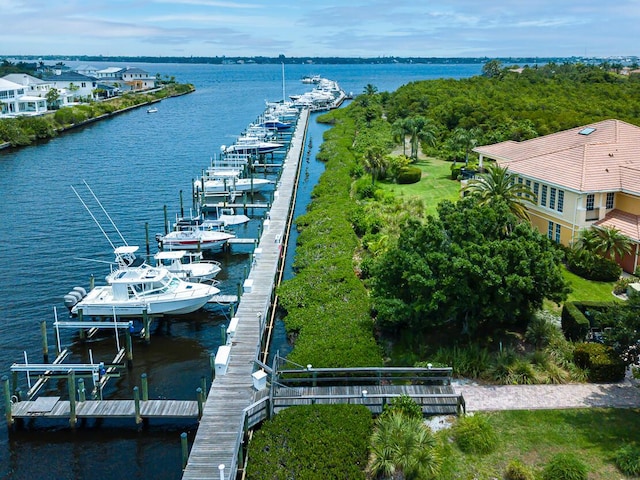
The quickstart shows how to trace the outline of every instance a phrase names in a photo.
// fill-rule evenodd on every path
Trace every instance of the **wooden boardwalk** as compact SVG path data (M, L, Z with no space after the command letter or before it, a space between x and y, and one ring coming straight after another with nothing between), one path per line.
M217 375L211 386L198 429L183 476L184 480L201 479L234 479L237 471L238 443L243 433L243 410L254 403L253 376L255 360L259 358L263 330L271 303L274 284L283 252L283 243L290 211L293 192L296 184L300 161L302 157L309 112L304 109L300 116L281 175L270 211L268 225L264 226L259 243L261 254L255 261L248 276L253 282L250 290L242 295L235 315L238 319L237 329L232 339L229 361L225 375ZM225 465L226 469L221 473L219 465Z

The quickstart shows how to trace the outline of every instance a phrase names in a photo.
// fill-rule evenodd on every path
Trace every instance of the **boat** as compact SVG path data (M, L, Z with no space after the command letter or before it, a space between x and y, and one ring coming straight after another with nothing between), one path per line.
M157 267L164 267L172 273L184 280L195 282L205 282L212 281L221 270L220 263L212 260L203 260L202 252L180 250L158 251L154 256Z
M263 191L275 182L266 178L240 177L238 171L230 170L225 171L219 170L199 179L194 182L194 187L197 194L220 194L228 192L240 192Z
M175 229L165 235L157 234L156 239L164 250L216 250L221 248L230 238L235 238L235 234L225 231L222 225L218 222L206 221L199 219L184 219L176 223Z
M249 136L244 137L240 137L235 144L221 147L221 151L226 154L230 153L237 154L263 154L272 153L282 148L284 144L276 142L265 141L261 140L257 137Z
M305 84L315 84L319 83L321 79L321 75L306 75L308 76L304 76L301 78L301 82Z
M152 107L147 109L147 113L157 113L158 111L159 110L155 107Z
M153 267L135 257L136 246L123 246L115 249L117 267L106 277L107 285L97 286L85 294L78 286L65 297L65 305L69 308L72 315L97 316L140 316L144 314L153 315L178 315L191 313L203 307L211 298L219 293L219 289L212 285L189 282L181 279L164 267Z

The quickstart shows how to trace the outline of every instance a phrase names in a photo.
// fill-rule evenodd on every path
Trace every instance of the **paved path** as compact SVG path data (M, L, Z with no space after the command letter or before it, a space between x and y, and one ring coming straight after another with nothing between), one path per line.
M578 384L556 385L504 385L494 386L454 385L455 393L461 393L465 399L467 411L517 410L526 409L548 409L602 407L640 408L640 388L633 386L629 380L618 383L610 384Z

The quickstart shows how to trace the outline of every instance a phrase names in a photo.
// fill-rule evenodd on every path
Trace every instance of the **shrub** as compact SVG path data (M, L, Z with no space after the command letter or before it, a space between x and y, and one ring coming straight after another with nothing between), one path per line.
M492 452L497 448L498 442L498 437L493 427L489 422L487 417L479 414L460 418L453 428L453 435L456 443L462 452L476 454L487 454Z
M398 412L403 415L412 418L423 419L423 414L422 409L412 398L407 395L403 395L394 398L390 403L384 405L382 415L387 415L393 412Z
M247 479L335 478L364 479L364 469L367 464L368 447L373 424L369 410L365 406L343 405L308 405L286 409L264 424L255 434L249 446L249 457L251 458L247 470Z
M617 450L614 455L614 461L619 470L627 476L640 476L640 449L637 445L630 444L622 447Z
M555 455L545 467L543 471L542 478L544 480L587 480L588 476L588 470L586 465L577 457L573 454L569 453L561 453Z
M520 461L516 459L509 462L505 470L504 476L504 480L534 480L534 475L530 468Z
M561 316L561 321L562 329L566 337L570 340L585 340L590 329L590 322L578 307L572 302L565 302Z
M461 170L463 166L463 165L458 166L458 164L455 165L455 167L452 163L451 170L451 179L454 180L458 179L458 178L461 174Z
M553 336L558 334L558 329L555 323L555 316L549 312L543 311L537 311L530 320L525 333L525 339L538 349L542 348L548 345L553 337Z
M617 295L621 295L627 293L628 286L633 283L636 283L640 281L640 279L636 277L625 277L627 278L622 278L617 281L614 286L613 292Z
M567 256L567 268L573 273L589 280L602 281L615 281L619 278L622 271L621 267L613 260L601 256L589 251L582 249L572 249Z
M577 366L588 370L588 377L591 382L616 382L622 380L625 375L625 365L615 354L612 348L599 343L594 343L590 342L577 344L574 351L574 360Z
M416 167L406 167L401 170L397 177L397 184L411 184L419 182L422 176L422 172L420 168Z

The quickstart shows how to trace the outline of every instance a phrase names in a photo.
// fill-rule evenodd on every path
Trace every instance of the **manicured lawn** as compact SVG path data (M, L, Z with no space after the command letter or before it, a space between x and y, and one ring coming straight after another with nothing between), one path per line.
M589 468L589 480L628 479L619 472L612 461L613 454L619 448L631 442L637 442L640 438L640 411L623 409L575 409L565 410L512 411L487 414L500 439L498 450L488 455L465 455L453 444L446 447L444 470L439 478L443 480L463 478L476 479L503 478L504 469L511 460L518 459L539 472L554 454L563 452L576 454ZM441 435L449 437L444 430Z
M563 274L566 280L570 283L573 290L569 295L567 301L594 301L598 302L619 301L612 293L615 282L599 282L584 279L570 272L563 268Z
M424 200L427 215L428 214L436 214L436 208L440 201L447 199L455 202L460 196L460 182L450 179L450 170L451 162L429 157L430 158L420 159L417 163L412 165L419 167L423 173L420 182L414 184L402 185L380 182L376 183L378 187L393 193L399 197L418 197Z

